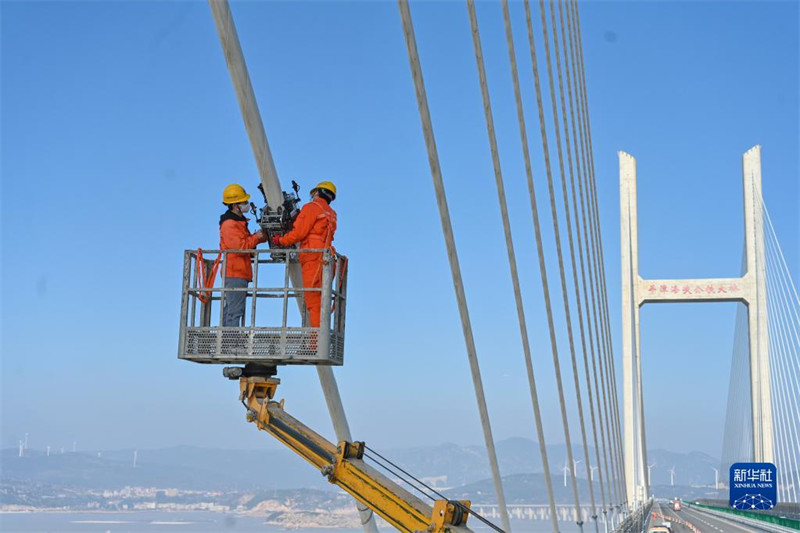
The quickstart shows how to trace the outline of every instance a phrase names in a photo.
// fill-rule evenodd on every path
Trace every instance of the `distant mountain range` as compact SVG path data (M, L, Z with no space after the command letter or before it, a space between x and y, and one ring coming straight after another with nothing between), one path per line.
M538 504L544 505L548 503L544 474L515 474L503 477L504 494L508 505L527 504L525 505ZM652 486L652 492L656 497L669 499L678 498L693 500L702 499L727 499L727 490L716 490L708 486L685 486L681 485L667 486ZM445 491L444 494L451 499L466 499L475 502L492 501L495 493L492 479L485 479L480 481ZM563 485L563 477L553 477L554 500L559 504L570 504L574 501L571 484ZM582 506L590 505L589 484L585 479L578 479L579 496ZM596 505L600 508L604 496L606 502L610 502L607 493L603 496L595 484L594 491Z
M507 505L526 504L537 504L546 505L548 500L544 474L514 474L503 477L503 487ZM469 500L475 502L493 501L495 496L493 480L489 478L445 491L445 495L450 499ZM573 502L572 486L568 479L567 487L563 486L563 477L552 476L555 502L562 504L568 504ZM589 505L588 482L584 479L579 479L578 484L579 498L583 504ZM596 496L598 505L601 499L599 491Z
M153 450L138 450L135 468L133 464L133 450L52 454L48 457L42 451L26 450L25 457L19 457L17 449L4 449L0 456L0 482L11 486L18 482L77 487L87 489L115 489L127 486L176 488L186 490L237 491L303 488L332 489L331 485L315 469L289 451L225 450L180 446ZM386 451L383 455L438 488L467 492L480 491L491 475L484 447L443 444ZM675 483L680 486L713 484L714 473L711 467L718 467L719 461L702 453L679 454L662 450L651 450L649 454L654 485L670 485L668 469L675 468ZM538 443L524 438L512 438L496 443L502 475L511 483L538 487L534 492L543 492L544 480ZM564 444L547 446L547 451L558 500L571 498L571 489L563 488L563 468L565 464L566 450ZM576 467L582 493L588 490L585 465L581 462ZM583 460L583 450L577 447L573 452L576 460ZM520 489L521 494L531 495L531 488ZM590 449L590 457L594 459L594 451ZM490 481L487 490L492 490Z

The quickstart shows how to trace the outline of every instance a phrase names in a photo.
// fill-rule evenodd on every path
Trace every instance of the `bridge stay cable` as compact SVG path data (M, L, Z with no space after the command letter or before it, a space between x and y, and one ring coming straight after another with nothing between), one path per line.
M799 323L791 317L788 311L790 307L790 302L787 298L785 283L781 283L782 278L777 273L775 283L778 287L775 292L776 307L779 311L780 326L785 342L784 360L788 387L793 387L794 394L790 396L793 400L792 405L795 413L800 413L800 409L797 391L800 390L800 379L798 375L800 371L800 361L798 361L798 350L800 346L800 334L798 334ZM793 422L798 423L799 415L792 418ZM778 265L773 268L778 271ZM768 265L770 256L768 254Z
M582 138L582 130L579 134L575 121L576 108L578 104L577 64L571 27L564 20L565 6L568 11L570 7L569 2L557 2L551 5L551 14L556 52L556 57L559 76L559 91L562 103L562 113L564 124L570 175L570 187L575 216L576 240L578 247L584 298L587 306L587 329L590 339L590 349L594 352L592 329L588 319L588 295L586 289L586 280L583 243L581 239L581 228L587 246L586 251L588 260L588 244L586 226L586 207L583 196L583 182L586 176L586 155L582 151L583 144L579 142L579 135ZM569 119L575 156L575 172L581 193L581 203L577 199L575 189L575 176L572 169L566 114L561 76L557 37L558 33L555 18L555 4L558 5L564 59L567 90L569 101ZM592 418L594 442L597 456L597 440L593 409L591 382L586 351L585 336L582 320L581 305L573 247L570 241L570 250L574 282L576 287L576 299L582 340L583 358L587 390ZM594 300L592 304L593 315L597 314ZM568 209L567 204L566 191L564 189L565 209ZM601 495L604 493L601 474ZM580 225L578 221L578 212L580 212ZM569 70L572 66L572 76ZM598 471L600 463L598 456ZM587 478L592 475L587 472ZM573 84L575 91L573 96Z
M793 304L790 306L794 311L794 316L796 321L800 324L800 297L793 281L781 247L775 231L771 216L767 207L762 198L762 206L769 234L772 242L774 242L780 266L779 271L783 279L785 279L788 286L791 290L789 301Z
M608 365L613 365L613 358L603 357L606 351L612 354L610 331L607 320L607 314L602 316L603 323L601 332L598 323L597 299L601 297L596 292L600 286L600 276L597 270L596 253L592 255L592 246L596 242L594 233L587 230L585 214L588 199L584 196L583 181L579 179L578 183L580 192L582 224L586 246L586 257L595 281L591 286L592 313L594 329L597 333L598 347L602 376L601 385L596 384L597 361L592 350L592 366L595 373L595 386L598 396L598 409L599 417L610 416L603 412L604 407L617 407L616 390L611 392L612 400L608 400L605 389L608 380L609 388L616 385L615 377L607 380ZM580 137L579 149L576 146L576 153L580 153L579 165L582 164L587 185L587 194L592 193L588 182L589 172L594 172L587 158L587 140L588 134L584 136L584 110L588 111L588 107L584 100L577 68L578 62L577 54L582 52L576 41L577 28L574 21L577 16L577 6L573 8L571 2L566 2L566 9L568 24L561 24L567 27L571 45L577 112L581 127L573 135L576 145ZM607 475L607 479L611 510L615 508L613 502L615 498L620 503L615 506L618 511L622 503L619 495L621 491L620 484L624 476L618 473L622 467L622 459L620 455L619 434L616 430L613 411L608 426L609 432L609 443L610 467L604 455L606 473L610 470L612 475ZM605 427L600 425L601 439L604 449L606 442ZM564 3L559 3L560 16L563 22ZM592 229L599 227L596 223L592 211ZM581 65L580 73L585 76ZM592 331L590 327L590 344ZM591 236L592 244L588 243Z
M791 412L789 387L785 369L786 354L789 348L786 334L782 307L777 294L779 290L776 286L775 275L767 260L767 283L768 325L770 340L770 366L773 413L776 424L774 428L775 437L774 441L779 474L783 479L782 486L784 493L783 501L796 501L796 490L791 482L793 477L792 473L797 469L797 453L795 449L793 435L796 430L794 422L790 417ZM790 496L794 491L794 499Z
M565 52L565 69L569 100L570 122L575 160L577 180L571 175L570 180L571 196L575 214L576 240L577 244L581 278L581 283L576 282L576 300L580 302L577 286L582 286L583 300L586 306L586 329L584 334L583 315L579 310L579 315L585 378L595 451L596 461L600 477L599 487L601 492L602 506L604 513L606 505L602 471L600 467L599 449L597 435L597 424L594 409L592 386L586 344L586 336L589 336L589 350L594 354L594 338L589 313L589 301L584 256L588 250L588 244L586 229L586 213L582 189L585 178L586 166L585 154L581 151L582 143L578 138L583 134L578 132L575 118L577 103L577 73L574 44L570 25L566 24L564 18L564 2L558 2L563 48ZM576 180L581 191L581 202L578 201L575 184ZM566 3L566 9L569 10L569 3ZM580 224L578 217L580 212Z
M564 10L563 3L559 3L559 10L562 26L568 26L567 30L570 35L570 41L572 45L572 51L574 55L576 52L576 48L580 50L575 41L574 19L571 10L571 2L566 2L566 8L568 19L571 21L569 25L564 24L563 19ZM587 172L586 154L587 148L583 133L583 128L579 128L579 133L581 141L580 146L581 150L578 149L577 144L577 136L573 130L573 136L576 147L576 163L580 169L580 161L584 163L584 168ZM612 404L614 407L618 406L618 402L616 399L616 379L612 376L614 375L613 364L613 359L607 357L606 360L602 362L603 369L607 372L610 364L611 368L610 373L611 375L609 387L613 385L612 398L613 396ZM608 353L612 353L610 333L610 328L606 313L605 317L604 328L604 348L607 348ZM583 120L582 113L582 106L588 104L583 104L583 99L580 91L578 87L578 75L576 71L575 76L575 89L577 98L581 105L578 109L578 114ZM579 179L579 186L581 190L581 213L584 214L585 205L585 200L583 196L582 185L581 181ZM595 318L595 327L597 327L596 309L594 297L595 296L594 291L595 287L593 286L592 298L593 310L593 315ZM621 457L612 456L612 463L615 459L621 468L622 462ZM594 219L593 225L599 233L599 219ZM575 58L573 64L573 71L576 70L577 58ZM619 492L619 485L615 483L614 487L615 492ZM587 247L587 257L589 257L589 244L587 239L586 245ZM603 272L601 280L603 285L605 282L605 273ZM621 475L614 480L621 482L623 476ZM619 443L619 439L616 439L615 446L618 450ZM573 198L573 201L576 205L576 212L578 211L577 202ZM583 222L584 232L586 227L584 217ZM569 83L569 71L567 67L568 85ZM579 151L581 155L581 159L579 160L577 155ZM577 7L575 7L575 16L577 16ZM607 297L605 307L607 314ZM564 46L565 50L568 48L565 42ZM581 73L585 75L582 68L581 69ZM572 95L570 91L570 103ZM603 429L601 425L601 435ZM620 435L617 431L615 435ZM591 337L591 328L589 331ZM608 493L611 494L610 488ZM600 285L599 281L596 285ZM572 119L574 122L574 115ZM600 340L598 336L598 343Z
M775 270L779 273L777 277L781 288L780 292L781 304L780 308L783 312L783 320L791 325L790 348L787 352L789 381L794 388L792 396L794 400L794 415L792 419L796 424L800 424L800 408L798 404L800 393L800 300L797 296L793 281L786 265L782 250L768 218L769 225L773 235L772 246ZM765 206L765 214L769 215ZM790 308L793 313L788 313Z
M770 238L766 240L768 246L767 249L773 251L772 256L768 255L768 266L769 264L769 259L772 258L777 277L780 282L781 289L780 293L784 309L790 309L794 311L785 318L792 324L793 337L796 347L800 349L800 301L790 273L786 264L784 255L776 234L766 205L762 204L765 217L770 234ZM800 364L797 364L798 352L795 350L795 363L790 367L795 371L792 373L795 377L795 386L798 386L798 375L800 375Z
M786 429L785 412L783 402L784 385L778 376L780 372L777 367L779 357L771 357L778 352L782 356L783 347L776 348L774 340L777 340L776 325L771 316L768 322L768 329L771 342L770 347L771 356L770 372L774 429L775 456L777 464L782 465L778 470L779 481L777 480L783 494L781 499L785 500L788 496L788 477L785 466L789 464L789 458L786 447L782 445L786 438ZM768 304L773 289L768 277Z
M586 164L587 171L586 198L581 201L588 205L590 219L591 231L583 230L591 239L591 249L587 241L587 256L593 277L592 288L593 315L596 328L598 332L598 365L601 377L600 384L603 400L602 407L605 413L608 433L610 467L612 471L610 477L613 481L613 487L617 502L621 501L619 497L618 476L616 472L619 460L613 410L613 402L611 393L607 391L611 386L607 378L607 353L610 349L604 319L602 304L597 305L597 300L602 299L599 268L595 229L595 219L592 201L591 177L593 172L593 163L591 155L591 148L588 143L588 137L586 117L589 105L585 103L586 93L580 83L581 90L576 91L580 105L578 109L581 126L580 130L584 157L588 160ZM574 22L577 15L577 4L572 11L573 41L576 41L577 27ZM576 76L576 82L584 78L583 66L581 63L578 70L582 76ZM575 42L574 48L582 55L581 44ZM601 434L605 432L601 425ZM580 64L580 55L577 60ZM596 311L599 305L601 310ZM599 313L599 326L598 319L597 313Z
M563 122L563 134L570 185L573 200L575 204L575 174L578 170L578 154L576 148L575 157L575 169L573 165L572 147L570 143L570 124L567 111L567 102L564 89L564 75L566 75L566 82L570 105L572 111L572 89L569 65L569 52L567 46L563 15L563 6L558 3L564 61L564 68L562 73L561 56L559 41L559 25L556 18L556 3L550 3L550 11L554 53L558 83L558 93L560 104L560 117ZM580 227L578 223L577 204L575 208L575 224L573 229L567 186L567 176L563 170L563 158L560 150L561 144L559 138L559 161L561 173L561 184L566 224L575 301L584 360L586 348L584 321L584 313L581 297L577 263L575 257L575 239L580 243ZM597 516L593 482L591 478L590 461L579 376L574 339L570 336L570 351L577 406L587 480L593 517L596 521ZM565 286L563 285L566 311L569 325L569 309ZM572 114L573 135L572 141L577 145L574 133L574 114ZM554 107L554 119L558 121L558 113ZM554 93L551 100L555 103Z
M784 484L786 496L793 495L788 501L798 502L798 484L800 484L800 441L798 427L800 416L800 407L798 403L800 384L798 377L800 362L797 351L800 347L799 322L798 317L790 289L793 283L784 262L781 247L771 223L766 206L762 204L766 225L769 229L765 243L767 274L767 287L768 321L770 329L770 357L773 383L777 382L778 392L773 398L775 404L774 409L783 425L775 428L783 433L776 440L776 448L782 448L783 460L782 471L787 478Z
M504 530L510 532L510 521L505 499L480 370L464 288L443 181L423 77L408 0L398 0L399 7L421 122L427 150L436 199L457 301L478 408L486 447Z
M592 375L597 405L597 412L595 416L591 382L585 345L584 346L584 364L586 376L593 435L603 510L604 522L607 517L608 508L606 503L605 494L607 488L610 506L613 499L606 444L605 428L602 422L603 414L603 406L600 396L601 392L598 382L595 343L596 338L598 351L600 347L600 338L597 315L597 305L595 297L595 286L591 284L590 291L586 288L590 286L586 276L586 267L584 261L584 253L587 262L591 261L589 239L586 220L586 202L584 194L584 183L587 178L588 166L582 128L575 128L575 113L581 119L580 95L578 87L577 60L576 45L570 10L571 2L565 2L569 24L564 25L563 18L563 11L560 11L562 23L569 38L569 48L565 42L564 48L570 50L570 61L572 68L572 85L570 85L570 115L578 169L578 187L580 203L576 200L574 182L572 182L572 195L576 213L580 212L580 226L576 222L582 285L584 298L588 310L591 292L591 303L592 316L587 318L587 328L592 365ZM603 462L600 459L600 446L597 435L598 426L602 445ZM575 100L573 103L573 85ZM564 3L559 3L560 10ZM582 229L583 243L581 239L581 228Z
M770 400L773 416L773 454L778 473L779 502L798 502L800 482L800 300L767 207L759 193L756 201L760 203L763 220L763 243L761 247L766 274L765 278L767 326L769 345L769 364ZM723 439L721 469L726 470L735 462L739 462L753 455L751 404L750 363L748 310L740 305L737 309L726 417ZM743 259L742 273L746 270L746 263Z
M559 83L559 93L561 101L561 109L564 122L564 134L570 178L574 179L573 174L571 154L563 88L563 81L560 62L557 25L555 15L555 6L551 2L551 20L553 28L553 45L556 61L556 70ZM566 177L563 164L563 154L561 149L555 91L553 83L553 72L548 53L548 74L556 133L559 162L559 167L562 177L562 187L565 204L565 214L568 232L571 236L569 211L565 181ZM546 18L544 10L544 2L540 1L540 7L545 48L548 49L548 44ZM575 275L574 248L570 239L570 251L572 262L574 278L577 286L577 279ZM570 341L571 354L573 358L573 371L574 369L574 345ZM569 313L568 307L565 302L565 312ZM582 434L585 435L585 428L581 426ZM581 409L579 404L579 416L581 413ZM563 287L563 272L562 274L562 289ZM565 47L565 61L567 56ZM591 489L589 494L593 496Z
M618 493L617 501L626 509L628 504L625 489L623 485L625 477L622 449L622 440L616 381L613 362L613 347L611 341L603 250L599 227L599 216L590 122L588 108L588 92L586 86L583 46L577 0L573 0L572 14L579 68L580 92L582 107L582 124L586 146L585 150L589 161L588 169L589 182L588 189L592 228L592 255L594 259L595 280L601 292L603 303L600 307L604 328L604 349L600 353L602 373L609 389L613 388L609 393L611 397L608 402L610 410L609 416L614 436L610 440L616 452L613 456L617 464L615 489ZM611 365L611 372L607 369Z
M622 503L621 435L577 5L571 10L567 4L568 24L564 22L564 8L558 5L569 106L568 118L555 5L550 5L554 54L558 73L554 75L544 0L539 2L564 207L567 238L604 518L607 512L605 497L607 487L610 505L615 499L618 512ZM407 0L398 0L438 207L448 254L474 385L502 518L507 531L510 528L413 28ZM467 2L494 172L555 532L558 529L518 274L474 0ZM596 503L540 78L535 50L530 0L524 1L551 212L592 514L597 529ZM578 525L582 530L582 516L507 0L502 2L568 461ZM570 183L568 192L558 101L555 91L555 77L558 78L563 135ZM593 372L588 367L586 336L589 336ZM599 425L603 446L603 461L600 460L597 432ZM575 242L577 242L582 285L578 278L578 260L575 259ZM575 227L572 227L570 196L574 205ZM589 318L589 292L591 292L593 322ZM575 189L576 174L580 190L580 204ZM597 398L597 414L595 416L594 398ZM574 122L577 111L580 128ZM571 147L575 147L574 166ZM570 122L572 127L572 143L570 143Z
M610 325L608 302L608 298L605 286L605 273L603 249L600 237L598 204L594 175L593 162L591 162L590 182L591 188L593 219L593 243L597 275L601 301L600 307L603 329L604 347L600 360L603 378L605 381L609 396L608 401L609 405L610 427L612 438L612 444L617 452L613 455L616 465L616 487L619 494L617 500L621 505L626 506L626 492L624 486L624 460L622 446L622 438L619 411L619 402ZM590 155L591 160L591 139L589 139Z
M540 131L550 200L550 209L552 217L562 289L565 293L565 281L561 243L552 174L541 87L530 6L529 0L524 0L529 45L539 118ZM574 468L574 462L565 402L563 386L548 283L543 255L540 255L539 261L549 329L552 354L565 440L567 459L573 467L569 469L574 500L579 521L581 516L580 509L580 502ZM549 45L545 39L545 52L549 65ZM541 250L540 235L536 247ZM567 327L571 340L571 323ZM565 295L564 302L568 307L568 301ZM534 195L531 194L532 207ZM582 521L577 523L582 528Z
M466 0L482 99L501 215L518 320L537 434L542 462L553 529L554 533L558 533L558 520L543 427L539 405L539 400L534 371L516 258L501 166L483 54L475 5L473 0ZM532 174L520 89L507 0L503 0L502 5L507 43L512 71L512 75L520 134L522 141L527 177L532 185Z
M528 24L528 28L529 44L531 49L532 61L534 68L534 80L537 91L537 103L539 108L540 120L540 127L542 130L543 150L545 157L545 166L548 173L548 183L550 187L551 213L555 213L554 203L555 203L552 184L552 169L549 159L549 153L541 94L536 57L529 4L525 2L526 14L526 20ZM542 17L543 31L547 34L547 28L545 15L542 3L540 2L540 9ZM560 263L560 272L562 279L562 291L564 287L563 260ZM557 217L554 217L554 229L558 232L557 223ZM556 237L557 249L560 248L560 237ZM555 124L558 128L557 114ZM608 398L606 395L605 403L608 404ZM548 72L552 73L552 66ZM550 83L552 89L552 76ZM551 90L551 96L555 91ZM571 328L568 328L568 332L571 332ZM549 62L549 51L548 53L548 64ZM553 108L557 111L555 104ZM562 165L562 176L563 174L563 163ZM556 135L559 139L561 135ZM545 42L547 48L547 39Z
M772 401L775 424L774 430L775 436L774 443L779 475L783 480L782 485L785 500L790 497L792 485L790 481L794 476L790 473L797 468L796 453L791 444L793 425L793 421L788 417L790 404L784 361L790 348L790 338L786 327L784 310L780 295L782 291L782 280L777 272L774 256L774 252L769 239L765 239L768 318L770 346L770 366Z
M789 406L788 389L784 367L785 354L787 341L783 329L782 317L778 317L780 305L776 301L776 288L770 278L770 273L768 268L767 282L768 322L768 328L770 339L770 373L775 437L774 441L779 477L784 480L779 484L783 490L783 501L796 501L796 492L791 481L793 471L797 469L796 452L791 444L793 424L788 415L790 411ZM794 491L794 500L790 498Z
M750 383L748 378L749 366L749 349L748 312L746 305L741 302L737 308L735 322L734 340L732 352L727 408L720 468L721 472L727 472L730 466L742 458L752 456L752 439L745 437L752 432L752 425L750 395ZM746 250L743 254L741 274L746 273Z

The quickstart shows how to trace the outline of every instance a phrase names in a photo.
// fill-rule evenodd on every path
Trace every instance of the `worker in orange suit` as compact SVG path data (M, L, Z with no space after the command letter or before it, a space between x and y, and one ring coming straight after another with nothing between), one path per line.
M223 190L223 203L229 208L220 218L220 250L254 249L257 244L266 242L267 238L266 234L261 230L251 234L247 226L249 219L244 216L251 209L248 201L250 197L240 184L230 184ZM231 253L227 255L224 287L241 289L246 288L253 278L251 253ZM234 327L240 327L245 311L246 291L231 291L224 294L223 326Z
M335 249L332 244L337 225L337 214L330 206L336 197L336 187L331 181L322 181L311 190L311 201L304 205L294 222L292 230L282 236L273 236L273 243L282 246L290 246L299 242L301 249L323 249L330 248L335 255ZM302 268L303 288L321 288L323 259L321 252L299 253L299 259ZM320 327L321 291L307 291L305 295L310 327Z

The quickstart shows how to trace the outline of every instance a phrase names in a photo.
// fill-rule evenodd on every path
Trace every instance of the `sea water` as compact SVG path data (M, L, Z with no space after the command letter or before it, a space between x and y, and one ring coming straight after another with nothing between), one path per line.
M157 512L138 511L123 513L27 512L0 513L0 530L4 533L59 533L63 532L110 533L205 533L209 532L234 533L274 533L290 531L301 531L309 533L363 533L362 529L316 529L287 530L278 526L265 524L263 518L216 512ZM513 533L550 533L553 527L549 521L513 520L512 525ZM470 520L469 528L482 533L493 533L493 530L476 520ZM380 529L382 533L395 530L384 524ZM594 528L586 529L586 533L594 533ZM568 527L563 527L562 531L573 531Z
M59 532L138 533L188 533L192 532L271 533L283 530L277 527L264 524L263 518L222 513L206 512L180 512L172 513L139 511L126 513L69 513L51 512L5 513L0 514L0 531L25 533L40 532L54 533Z

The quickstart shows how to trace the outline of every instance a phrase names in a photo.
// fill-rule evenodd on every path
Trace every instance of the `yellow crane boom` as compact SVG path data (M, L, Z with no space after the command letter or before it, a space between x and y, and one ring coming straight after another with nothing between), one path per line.
M255 423L258 428L269 433L319 470L332 483L340 487L383 518L398 530L410 533L420 531L431 532L467 533L472 532L466 525L470 505L469 501L434 500L433 508L362 460L366 447L364 442L353 442L341 441L336 446L284 411L284 400L274 402L273 398L280 382L279 378L263 376L244 376L239 378L240 386L240 399L247 409L248 421Z

